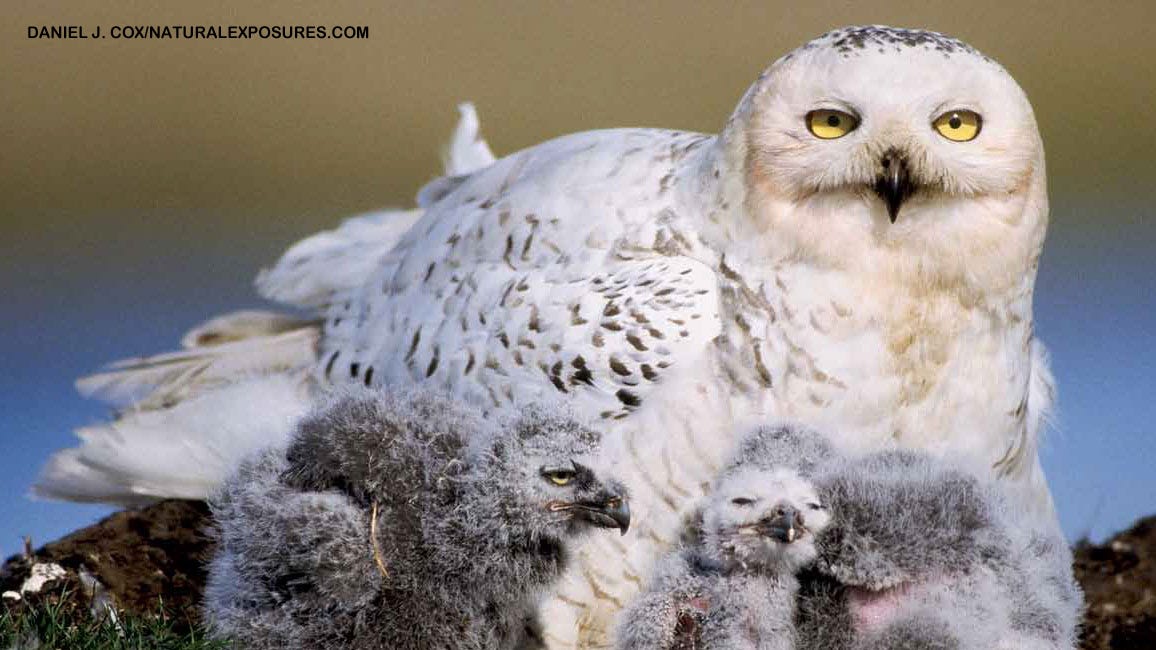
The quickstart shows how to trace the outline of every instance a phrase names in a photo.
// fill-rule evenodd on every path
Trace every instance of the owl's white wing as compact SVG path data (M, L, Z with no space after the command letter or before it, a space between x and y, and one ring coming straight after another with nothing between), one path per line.
M584 413L611 419L623 418L641 405L679 359L690 358L719 332L717 283L713 270L693 257L693 238L680 222L680 193L673 190L676 160L708 140L702 135L650 130L616 130L578 134L540 145L507 158L465 179L430 208L347 301L331 306L325 324L319 373L327 381L355 381L367 384L432 381L484 406L498 406L555 394L573 398Z
M347 219L336 229L321 232L295 243L273 267L261 271L255 282L257 290L263 297L281 303L309 309L324 309L362 282L375 265L397 242L422 215L421 210L392 210L366 214Z

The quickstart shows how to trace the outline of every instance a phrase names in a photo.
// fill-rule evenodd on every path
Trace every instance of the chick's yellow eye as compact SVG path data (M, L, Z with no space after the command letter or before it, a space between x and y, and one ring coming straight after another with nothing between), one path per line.
M951 141L962 142L969 141L978 136L982 126L982 119L979 114L968 110L953 110L945 113L934 120L933 127L943 136Z
M806 120L808 128L812 134L821 139L833 139L842 137L855 129L858 125L858 118L848 113L830 109L819 109L807 113Z
M555 485L560 486L564 486L570 483L574 478L576 474L573 470L567 469L543 469L542 476Z

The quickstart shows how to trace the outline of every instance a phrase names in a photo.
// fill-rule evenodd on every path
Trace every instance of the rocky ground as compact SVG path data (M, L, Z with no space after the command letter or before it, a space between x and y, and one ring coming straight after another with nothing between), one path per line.
M0 589L4 608L13 612L37 603L58 601L63 597L72 608L86 608L99 615L110 607L141 614L157 612L160 602L175 628L189 628L197 624L197 608L205 576L204 566L213 544L206 532L209 512L202 503L166 501L141 510L116 513L98 523L30 552L10 558L0 570ZM1076 547L1075 573L1085 590L1088 608L1080 647L1089 650L1150 650L1156 647L1156 517L1148 517L1101 545L1082 543Z

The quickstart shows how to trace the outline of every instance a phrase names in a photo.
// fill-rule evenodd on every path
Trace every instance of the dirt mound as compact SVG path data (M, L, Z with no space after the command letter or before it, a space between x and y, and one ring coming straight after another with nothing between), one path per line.
M142 614L156 612L161 599L175 626L195 625L205 577L205 565L213 550L207 506L200 502L165 501L141 510L121 512L34 551L30 556L18 555L9 559L0 571L0 589L5 607L20 607L51 594L67 592L76 606L98 610L109 598L117 609ZM1085 650L1150 650L1156 647L1156 516L1146 518L1102 545L1079 543L1075 550L1075 574L1085 590L1088 611L1080 643ZM16 599L22 588L37 583L37 575L43 586Z
M155 613L161 605L177 626L195 625L206 574L205 566L214 544L207 533L210 512L204 503L172 500L161 502L143 509L118 512L89 527L43 546L29 556L19 555L9 558L0 571L0 591L4 592L3 603L9 607L19 606L65 592L80 606L88 607L111 596L111 605L121 610L143 614ZM21 591L34 574L53 578L31 593ZM62 576L55 566L65 571Z
M1075 574L1085 591L1087 607L1081 647L1090 650L1156 649L1156 516L1140 520L1130 529L1119 534L1103 545L1078 544L1076 548Z

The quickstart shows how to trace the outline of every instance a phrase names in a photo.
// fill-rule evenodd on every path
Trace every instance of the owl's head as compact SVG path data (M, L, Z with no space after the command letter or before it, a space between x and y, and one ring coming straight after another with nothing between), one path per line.
M702 517L703 545L708 554L727 565L744 567L748 570L792 573L813 561L818 556L814 538L829 524L830 515L812 484L792 469L745 467L736 469L721 477L709 496Z
M567 408L537 404L526 406L513 415L499 420L496 436L484 443L482 498L498 506L505 530L515 536L560 541L589 530L599 528L614 528L625 534L631 522L627 491L621 482L596 469L595 458L601 435L573 416Z
M958 40L933 32L871 26L843 28L824 35L776 61L749 90L727 131L731 147L743 168L748 210L758 228L802 254L836 266L858 261L878 265L872 255L898 251L913 264L969 263L997 248L1037 248L1042 242L1047 213L1043 150L1032 109L1022 89L1001 66Z

